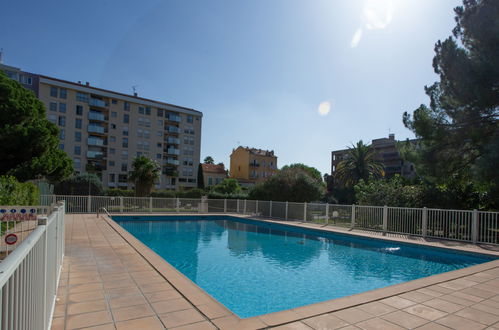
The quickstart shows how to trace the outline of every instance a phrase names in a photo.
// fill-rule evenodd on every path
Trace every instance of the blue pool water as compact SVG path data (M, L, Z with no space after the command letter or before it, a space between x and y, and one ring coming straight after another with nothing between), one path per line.
M484 255L462 253L413 245L298 228L231 217L195 217L191 216L137 217L115 216L114 220L212 296L240 317L244 318L293 308L362 292L494 260Z

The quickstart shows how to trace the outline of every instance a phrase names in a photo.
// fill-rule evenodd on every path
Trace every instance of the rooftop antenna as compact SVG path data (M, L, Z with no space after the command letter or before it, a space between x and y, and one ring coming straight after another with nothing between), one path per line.
M132 87L134 96L137 96L137 90L136 92L138 85L133 85Z

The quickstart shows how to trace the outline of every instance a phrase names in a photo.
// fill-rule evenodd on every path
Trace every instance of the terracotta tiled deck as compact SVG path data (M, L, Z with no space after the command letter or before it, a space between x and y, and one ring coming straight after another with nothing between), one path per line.
M205 293L164 261L109 219L98 218L94 215L66 215L66 253L53 320L52 329L179 329L252 329L274 327L281 329L427 329L499 329L499 260L465 269L405 283L352 296L281 312L241 320ZM464 249L474 250L478 248L469 246ZM442 244L434 241L433 245ZM398 240L403 238L391 237Z

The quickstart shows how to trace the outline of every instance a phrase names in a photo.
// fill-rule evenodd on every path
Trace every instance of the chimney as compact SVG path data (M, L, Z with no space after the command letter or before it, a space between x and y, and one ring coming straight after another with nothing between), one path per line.
M389 140L395 140L395 134L391 133L390 135L389 133Z
M77 83L81 85L82 84L81 81L77 81L79 82Z
M137 97L138 96L137 92L134 92L134 97Z
M87 82L86 81L85 86L90 86L89 82Z

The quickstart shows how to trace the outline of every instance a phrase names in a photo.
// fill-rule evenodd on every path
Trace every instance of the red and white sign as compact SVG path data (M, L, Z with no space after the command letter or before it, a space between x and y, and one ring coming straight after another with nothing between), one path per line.
M9 245L12 245L16 243L18 239L17 235L12 233L13 234L8 234L5 238L5 243Z

